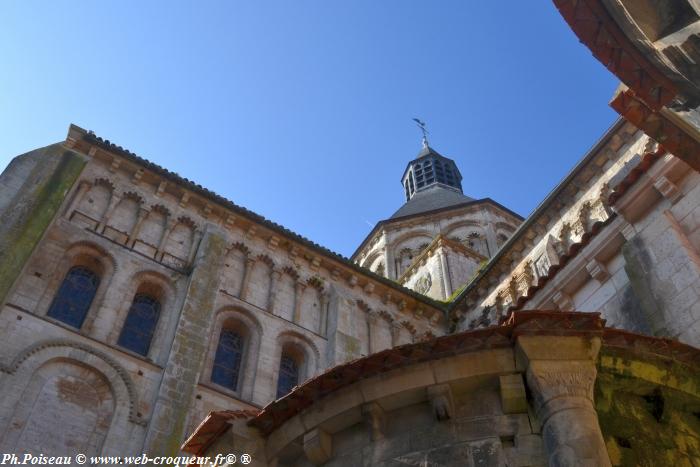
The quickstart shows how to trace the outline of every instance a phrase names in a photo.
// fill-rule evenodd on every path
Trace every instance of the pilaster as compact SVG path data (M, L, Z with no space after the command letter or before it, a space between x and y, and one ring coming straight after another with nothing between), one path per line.
M144 452L153 455L172 455L177 453L184 434L188 415L191 411L194 389L199 378L208 344L207 340L201 337L208 335L226 249L225 234L212 225L208 225L196 254L188 285L186 296L179 314L178 323L173 340L174 344L169 353L153 409L153 413L144 445Z

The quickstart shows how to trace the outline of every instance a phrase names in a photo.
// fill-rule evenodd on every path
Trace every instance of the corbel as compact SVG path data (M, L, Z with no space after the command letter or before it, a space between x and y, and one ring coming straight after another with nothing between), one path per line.
M138 185L140 182L142 178L144 173L144 169L139 167L133 175L131 180L134 185Z
M669 200L671 204L675 204L679 200L682 195L682 193L676 184L670 181L667 177L662 175L657 178L654 182L654 186L659 193L665 198Z
M190 198L190 194L187 192L183 192L179 204L180 207L184 208L186 207L188 203Z
M572 300L569 295L562 291L556 291L552 297L552 299L555 304L560 311L569 311L573 310L574 305Z
M448 384L440 384L427 387L426 390L427 396L432 407L433 413L437 420L444 421L453 418L455 414L454 403L451 389Z
M167 185L168 181L162 180L158 185L155 195L157 197L162 197L162 196L165 192Z
M330 460L332 452L332 436L327 432L319 428L316 428L303 435L303 450L308 460L314 465L322 465L326 463Z
M595 259L593 259L586 264L586 268L589 273L593 279L597 280L598 282L602 283L609 278L609 274L606 267L599 261Z
M209 203L205 203L204 208L203 206L202 214L205 219L210 217L212 212L212 205Z
M361 405L361 411L370 435L371 440L374 441L384 438L386 429L386 414L380 405L376 402L372 402Z

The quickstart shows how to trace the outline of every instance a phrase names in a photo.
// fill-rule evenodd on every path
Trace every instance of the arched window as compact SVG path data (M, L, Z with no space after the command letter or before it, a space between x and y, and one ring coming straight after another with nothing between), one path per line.
M238 387L243 350L243 339L240 334L233 330L229 329L222 329L219 340L215 356L211 379L213 383L220 385L235 391Z
M82 266L77 266L70 269L66 275L47 313L48 316L61 321L80 330L95 295L100 282L99 276L91 270Z
M135 295L117 343L118 345L142 355L147 355L159 317L161 305L157 299L149 295L139 293Z
M281 358L279 372L277 388L277 399L289 393L299 382L299 366L296 360L287 354L283 354Z

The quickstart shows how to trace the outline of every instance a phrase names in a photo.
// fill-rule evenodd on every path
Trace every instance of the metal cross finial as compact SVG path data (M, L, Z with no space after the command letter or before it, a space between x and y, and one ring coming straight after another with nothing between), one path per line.
M417 118L413 118L414 123L415 122L422 132L423 136L422 140L423 146L427 148L428 146L428 141L427 136L429 133L426 127L426 123Z

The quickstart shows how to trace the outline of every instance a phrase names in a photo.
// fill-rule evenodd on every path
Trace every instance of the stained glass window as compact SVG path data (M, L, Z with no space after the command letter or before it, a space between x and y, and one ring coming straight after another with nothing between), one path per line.
M136 294L133 301L118 340L118 345L133 351L142 355L147 355L160 313L161 304L157 299L145 294Z
M212 382L228 388L235 391L237 389L243 350L243 340L240 334L230 329L223 329L221 332L215 356L211 379Z
M100 280L99 276L87 268L81 266L77 266L70 269L63 281L47 313L47 315L76 328L80 329L96 293Z
M299 368L296 361L290 356L283 354L281 358L278 381L277 394L277 398L280 398L290 392L294 387L298 385L299 379Z

